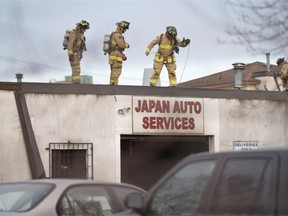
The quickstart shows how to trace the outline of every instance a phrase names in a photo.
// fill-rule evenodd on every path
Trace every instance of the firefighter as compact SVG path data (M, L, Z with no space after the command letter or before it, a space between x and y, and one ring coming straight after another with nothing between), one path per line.
M70 32L67 44L67 50L72 71L72 75L71 77L72 83L80 83L81 79L80 78L81 69L80 66L80 62L82 58L83 51L87 51L86 47L84 34L87 29L89 29L90 26L88 22L84 20L83 20L78 23L76 23L76 28L74 29Z
M280 75L282 82L283 87L287 92L288 90L288 62L284 60L286 59L284 57L282 58L278 58L276 62L278 66L279 68L280 66Z
M177 29L173 26L167 26L166 28L166 32L158 36L153 40L150 42L146 49L145 55L148 56L153 47L157 44L158 44L158 50L155 55L154 57L154 61L153 66L154 71L150 79L150 86L156 86L162 69L164 64L165 64L169 77L170 87L176 87L177 81L175 72L176 68L176 59L174 53L174 52L179 53L179 47L185 47L190 43L190 39L187 39L183 38L183 40L177 38Z
M128 43L126 43L124 38L122 34L129 28L130 23L126 21L121 21L116 23L117 29L116 27L116 31L112 32L110 41L109 56L109 61L111 73L110 76L110 85L118 85L120 74L121 76L122 68L122 63L127 59L123 52L124 52L124 50L130 47Z

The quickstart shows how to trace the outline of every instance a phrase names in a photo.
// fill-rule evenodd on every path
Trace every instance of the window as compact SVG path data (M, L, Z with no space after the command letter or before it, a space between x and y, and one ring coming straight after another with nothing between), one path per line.
M62 178L93 179L93 147L92 143L73 143L68 142L68 143L49 143L50 163L50 178Z
M199 161L186 165L180 169L169 178L155 193L152 200L151 205L150 212L154 215L190 215L194 214L197 210L200 204L202 196L208 180L211 176L215 166L216 160L205 160L203 161Z
M3 183L0 187L0 213L1 211L10 212L20 212L27 211L33 208L39 204L54 188L55 186L54 184L32 183Z
M215 192L212 202L212 207L210 210L211 214L216 215L223 215L227 214L232 215L244 215L248 214L253 215L260 215L271 214L269 206L271 206L275 200L275 181L273 181L275 177L273 169L273 160L268 158L238 159L229 159L226 163Z
M113 211L112 206L112 201L103 186L95 186L80 186L72 187L65 192L62 196L57 205L57 214L62 216L75 215L91 215L102 216L111 215Z

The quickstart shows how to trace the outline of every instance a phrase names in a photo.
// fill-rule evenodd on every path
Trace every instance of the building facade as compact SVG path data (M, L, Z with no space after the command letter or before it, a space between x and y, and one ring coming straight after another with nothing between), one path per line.
M78 85L54 83L0 83L0 134L0 182L38 178L83 178L108 181L131 183L147 189L169 169L187 155L202 152L233 151L288 146L288 97L287 92L242 90L158 87L154 88L146 86L118 86L82 84Z

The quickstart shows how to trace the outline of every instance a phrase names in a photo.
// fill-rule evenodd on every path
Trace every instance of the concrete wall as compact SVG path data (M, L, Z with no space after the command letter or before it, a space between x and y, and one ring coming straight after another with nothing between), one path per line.
M31 177L29 165L26 151L25 144L23 138L22 131L19 119L18 113L14 96L14 92L8 91L0 91L0 182L10 181L22 179L30 179Z
M116 181L120 179L115 175L118 161L116 161L115 135L115 107L114 98L110 96L84 95L75 95L71 94L67 95L49 95L27 94L26 99L36 139L45 169L47 176L49 169L49 151L45 150L49 145L50 142L84 142L93 143L94 155L94 178L100 180L105 180Z
M36 140L47 176L49 176L49 151L46 150L51 142L86 142L93 143L94 149L94 179L120 182L121 177L120 168L120 134L132 134L132 95L122 95L118 96L110 95L75 94L42 94L26 93L25 96ZM233 141L259 141L260 147L288 146L287 120L288 114L288 101L247 100L208 98L204 98L204 134L212 137L210 152L216 151L233 150ZM0 91L0 166L1 170L0 177L0 182L13 180L30 179L31 177L26 151L13 91Z
M288 146L287 120L288 118L288 103L284 101L250 100L222 99L219 102L219 124L220 130L219 143L221 143L220 148L221 151L229 150L233 150L233 141L258 141L261 148L278 147Z

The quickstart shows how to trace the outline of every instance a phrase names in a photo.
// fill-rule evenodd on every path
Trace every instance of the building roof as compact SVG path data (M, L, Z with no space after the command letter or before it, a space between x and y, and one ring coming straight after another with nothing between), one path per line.
M129 86L121 85L117 86L109 85L88 84L44 83L34 83L22 82L18 83L8 82L0 82L0 91L7 91L14 92L15 95L20 94L57 94L65 95L66 94L81 94L88 95L86 94L99 95L113 95L116 102L118 95L121 95L159 97L178 97L213 98L224 98L244 100L256 99L259 100L283 100L287 101L288 96L287 92L270 91L225 89L197 88L186 88L178 87L174 88L170 87L161 87L139 86Z
M181 83L178 84L179 87L184 87L191 88L195 87L200 88L234 88L235 80L235 72L234 68L233 68L220 72L207 76ZM261 81L256 77L265 76L273 76L273 73L277 73L275 74L278 75L278 67L279 66L270 64L270 71L267 71L267 67L266 63L258 62L259 61L251 63L245 65L245 70L243 70L243 85L258 85Z

